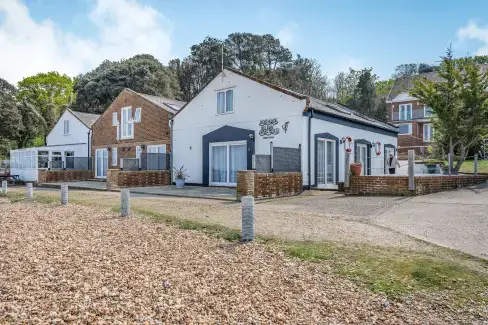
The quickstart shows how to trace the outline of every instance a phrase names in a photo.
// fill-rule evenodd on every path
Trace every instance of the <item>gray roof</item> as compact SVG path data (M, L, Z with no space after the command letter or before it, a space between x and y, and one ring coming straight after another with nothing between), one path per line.
M387 101L391 101L399 94L404 92L408 92L413 87L415 79L416 80L424 78L431 81L436 82L442 81L442 79L436 71L432 71L434 72L423 73L416 75L401 77L396 79L386 99ZM488 72L488 64L479 64L480 72L484 73Z
M70 110L70 112L84 124L89 128L91 128L93 124L97 121L100 116L99 114L94 114L81 112L75 111Z
M395 126L388 123L382 122L376 119L363 114L337 103L323 101L315 98L310 97L310 107L316 110L345 119L360 123L387 130L394 132L398 132L398 128Z
M158 96L150 95L146 94L138 93L140 96L159 107L167 109L169 111L174 114L175 113L181 109L186 103L187 102L179 101L174 99L170 99Z

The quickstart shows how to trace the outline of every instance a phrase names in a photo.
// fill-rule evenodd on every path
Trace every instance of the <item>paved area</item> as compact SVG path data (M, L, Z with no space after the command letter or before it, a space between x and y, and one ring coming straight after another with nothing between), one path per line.
M230 200L236 200L236 190L232 188L218 188L210 187L190 186L186 186L182 189L178 189L172 185L170 186L140 187L129 188L132 193L152 195L177 196L181 197L200 198ZM75 182L66 182L46 183L42 185L49 188L58 188L63 184L67 184L71 189L84 190L93 190L106 191L106 182L90 181L77 181Z

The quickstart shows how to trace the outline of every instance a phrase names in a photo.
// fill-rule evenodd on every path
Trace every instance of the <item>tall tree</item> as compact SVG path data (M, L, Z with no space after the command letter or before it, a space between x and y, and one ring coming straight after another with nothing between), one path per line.
M73 92L73 82L71 78L66 75L61 75L57 72L49 72L47 73L39 73L33 76L25 78L18 83L18 93L17 98L22 101L24 100L33 105L40 111L43 118L47 123L48 126L47 133L52 129L62 113L64 107L72 101L74 95Z
M375 115L376 101L376 89L375 84L377 80L377 76L372 72L372 68L364 68L358 72L358 80L356 86L354 90L353 99L350 104L352 107L358 111L371 116Z
M160 63L157 59L150 55L146 54L140 54L128 59L113 62L108 60L104 61L95 69L85 74L80 75L75 79L74 88L77 94L74 108L81 111L99 113L103 112L124 88L129 88L135 91L152 95L161 96L171 98L180 98L180 89L177 78L174 72Z
M407 76L415 75L422 72L427 72L432 71L433 67L428 64L424 63L410 63L408 64L401 64L396 67L392 77L394 79Z
M488 130L488 95L486 91L488 87L488 74L481 71L474 58L454 59L450 47L443 58L438 71L441 81L433 82L423 77L415 82L414 87L409 93L413 96L419 98L422 102L432 108L434 129L434 142L444 152L448 152L456 157L456 163L455 170L459 170L466 157L469 150L478 143Z

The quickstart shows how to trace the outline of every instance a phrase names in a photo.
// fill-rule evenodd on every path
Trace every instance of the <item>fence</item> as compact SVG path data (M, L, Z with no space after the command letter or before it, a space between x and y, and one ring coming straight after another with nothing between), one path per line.
M123 171L129 171L146 170L150 171L163 170L171 170L171 153L141 153L140 159L138 158L125 158L121 159L121 163L120 168Z
M65 157L64 161L59 159L53 160L39 160L38 167L41 168L46 168L56 170L92 170L92 159L89 157Z
M259 173L282 172L301 172L301 145L297 148L275 147L271 144L270 149L271 155L254 155L254 169Z

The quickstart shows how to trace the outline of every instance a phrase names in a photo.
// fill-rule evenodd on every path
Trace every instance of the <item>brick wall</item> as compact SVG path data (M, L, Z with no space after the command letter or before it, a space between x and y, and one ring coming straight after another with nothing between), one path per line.
M117 153L117 165L112 165L112 154L110 151L108 159L110 168L120 168L120 158L136 158L136 146L144 145L146 147L141 152L147 152L147 145L161 145L165 144L167 153L171 151L170 145L171 145L169 121L173 115L164 109L153 104L129 89L124 89L119 95L105 111L98 121L92 126L92 155L95 156L95 150L103 148L118 148ZM141 107L141 122L133 123L134 133L134 139L117 140L116 133L117 127L112 125L112 113L117 112L118 121L121 123L121 108L131 106L133 116L137 107ZM122 125L119 125L119 132L121 132Z
M283 197L297 195L301 193L303 189L302 180L302 174L298 172L270 173L257 173L254 171L249 171L238 171L237 190L237 199L246 195L252 195L257 199Z
M108 169L107 172L107 189L118 187L135 187L158 186L163 186L171 184L171 178L170 171L166 170L162 171L122 171L115 169Z
M68 181L79 181L91 179L93 176L92 171L84 170L46 170L38 169L38 182L41 183L53 182Z
M393 196L420 195L450 190L461 188L482 183L488 181L488 175L472 176L460 175L462 176L419 176L415 177L415 184L416 188L413 192L408 189L408 176L351 176L350 181L350 186L347 192L351 195L376 195Z

